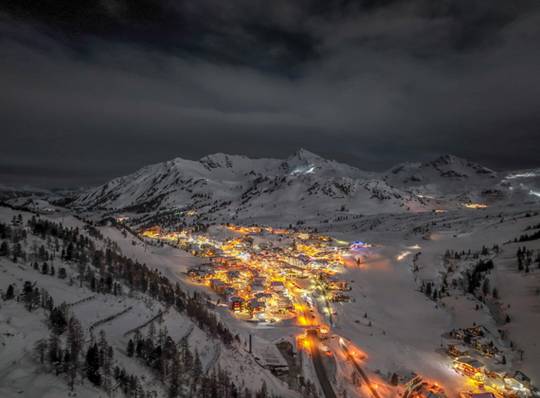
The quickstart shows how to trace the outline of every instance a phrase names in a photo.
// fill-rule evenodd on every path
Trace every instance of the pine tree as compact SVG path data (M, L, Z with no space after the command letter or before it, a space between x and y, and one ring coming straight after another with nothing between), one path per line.
M95 343L89 347L87 351L86 358L86 371L89 381L98 386L101 385L101 375L99 372L100 365L99 352L98 345Z
M34 291L32 283L29 281L25 281L23 289L23 300L25 304L25 306L28 311L32 311L33 307L34 299Z
M41 292L39 288L37 287L36 286L33 290L32 297L32 307L35 308L39 308L39 307L41 304Z
M10 300L14 298L14 288L12 284L10 284L7 289L4 299L6 300Z
M67 276L66 269L63 267L62 266L59 270L58 274L58 278L63 279L65 279Z
M432 294L432 286L431 282L428 282L426 285L425 295L426 294L429 298Z
M144 342L142 338L137 340L136 341L136 356L139 358L143 358L144 356Z
M49 334L48 349L48 357L50 364L54 366L58 362L59 358L59 339L57 334L51 331L50 336Z
M9 246L6 241L3 241L0 245L0 256L3 257L7 257L10 255L10 251Z
M257 393L256 396L256 398L267 398L268 396L268 391L267 386L265 381L263 381L261 388Z
M80 323L77 318L71 317L69 320L67 332L67 341L72 360L77 363L84 341L84 335L82 327Z
M21 244L18 242L13 246L12 255L12 261L16 263L17 262L19 258L23 258L24 256L24 252L23 252Z
M192 370L192 377L197 380L203 372L202 365L198 351L199 350L195 350L195 352Z
M51 327L54 332L59 335L63 333L66 330L67 324L66 314L67 310L65 304L60 305L60 306L53 308L50 314L49 319L51 323Z
M99 363L101 367L102 380L102 384L106 391L110 391L111 387L112 387L111 382L112 354L113 355L112 349L109 345L106 339L105 332L102 330L100 330L100 337L98 343L99 359Z
M130 339L127 346L127 353L128 357L133 357L135 348L134 343L132 339Z
M47 346L48 346L46 339L39 339L35 344L35 348L40 360L40 363L43 364L45 359L45 354L47 350Z
M64 257L66 261L70 261L73 260L74 252L74 246L72 242L69 242L65 252L65 257Z
M178 353L172 359L172 363L171 370L169 376L169 398L173 398L178 396L180 392L180 363Z
M187 338L185 338L185 337L181 339L180 344L180 353L184 369L190 369L192 368L193 360L193 356L190 350L189 349Z

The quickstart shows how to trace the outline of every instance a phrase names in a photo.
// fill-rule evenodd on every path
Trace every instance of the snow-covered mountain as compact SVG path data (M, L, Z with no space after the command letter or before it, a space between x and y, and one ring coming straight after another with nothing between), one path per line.
M73 205L83 208L129 211L151 211L169 209L184 210L211 218L248 219L280 216L284 219L297 220L303 217L331 215L337 213L369 214L414 211L429 211L443 203L452 207L468 201L500 200L507 197L508 191L500 184L502 178L494 171L472 162L449 155L442 156L430 162L401 164L384 173L366 172L345 164L323 158L301 148L287 159L253 159L243 156L218 153L206 156L197 161L188 160L179 158L145 167L129 175L117 178L99 187L90 190L79 196Z
M0 397L68 396L93 397L115 388L116 396L142 396L141 390L157 397L171 396L172 380L179 380L185 396L201 396L187 391L210 383L215 371L224 368L235 386L287 398L308 397L311 387L320 394L323 377L319 379L311 354L300 347L302 329L289 321L255 324L229 314L223 295L187 278L188 269L208 267L208 259L136 233L138 227L155 226L168 231L190 221L274 224L298 224L300 230L314 229L335 239L336 248L358 240L372 244L369 250L349 251L359 266L348 263L336 277L350 282L349 302L327 303L332 333L365 351L364 372L384 384L396 373L404 381L413 372L439 382L450 396L457 396L464 379L452 369L453 359L442 354L441 344L454 344L448 331L481 325L505 361L484 357L504 375L519 370L536 382L540 374L537 332L539 323L537 282L540 275L540 226L539 169L500 173L452 156L444 156L430 162L402 164L382 173L371 173L301 150L286 159L257 159L221 154L207 156L198 161L179 159L153 165L80 194L73 203L81 213L50 200L50 195L16 196L0 204L0 261L2 306L0 313ZM330 354L322 365L331 378L330 383L353 397L363 395L352 377L353 361L342 361L340 338L328 338L323 346ZM91 362L94 339L109 346L111 366L98 366L104 381L99 387L83 370L71 390L66 364L81 370ZM255 253L285 246L286 237L266 232L241 238ZM189 233L201 242L224 241L240 234L213 224L201 232ZM266 359L293 364L286 380L296 380L300 374L310 385L287 384L282 376L272 373ZM160 348L178 346L181 358L199 358L200 367L182 359L181 378L173 378L174 350ZM79 356L54 357L54 352L66 352L75 333L81 329L82 349ZM464 203L474 199L491 205L480 211L464 208ZM401 395L403 386L383 385L388 397ZM69 316L69 329L57 331L55 325ZM120 223L109 222L109 214L126 216ZM489 271L478 271L487 261L495 263ZM446 213L428 210L453 207L460 209ZM231 333L218 332L217 321ZM470 288L474 274L478 278L477 287ZM149 214L134 215L128 213L148 210ZM313 302L322 297L316 291Z
M421 163L406 163L393 167L390 171L386 173L385 178L390 184L404 188L421 188L426 189L435 188L444 193L456 193L464 186L480 187L493 185L494 181L498 180L498 173L490 169L473 162L450 155L444 155L432 161Z
M286 213L297 218L299 213L335 211L348 209L366 213L396 211L407 207L416 209L422 207L422 201L410 193L390 186L376 174L365 172L345 164L323 158L308 151L302 149L286 159L251 159L244 156L217 154L206 156L198 161L187 160L179 158L145 167L130 175L118 178L83 194L76 200L75 205L80 207L123 210L194 209L202 213L213 213L242 217L249 213L266 214Z

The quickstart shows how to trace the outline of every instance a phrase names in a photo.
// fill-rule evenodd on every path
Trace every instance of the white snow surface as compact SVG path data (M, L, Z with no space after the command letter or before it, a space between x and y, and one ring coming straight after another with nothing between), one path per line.
M194 211L195 217L206 222L229 220L240 222L294 222L298 220L322 215L357 214L368 215L373 214L429 211L440 207L457 208L468 202L495 203L518 199L537 200L534 195L536 184L528 182L527 185L509 182L508 177L511 173L499 173L478 164L450 155L442 156L430 162L401 164L385 172L367 172L345 164L323 158L302 148L286 159L251 159L243 156L220 153L206 156L197 161L179 158L145 167L132 174L114 179L103 185L89 190L80 195L73 205L79 208L90 209L141 211L169 210Z

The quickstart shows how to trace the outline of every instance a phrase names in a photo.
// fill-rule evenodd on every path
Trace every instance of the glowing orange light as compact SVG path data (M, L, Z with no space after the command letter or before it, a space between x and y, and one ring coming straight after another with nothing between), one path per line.
M466 203L468 204L464 204L464 207L472 209L483 209L489 207L485 204L479 203Z

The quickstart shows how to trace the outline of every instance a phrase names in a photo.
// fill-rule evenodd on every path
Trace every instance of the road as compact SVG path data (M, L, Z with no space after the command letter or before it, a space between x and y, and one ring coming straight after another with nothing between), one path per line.
M325 398L336 398L336 395L329 380L326 370L323 363L323 359L321 353L319 349L319 340L316 336L309 334L309 343L313 363L318 379L323 391Z
M380 398L380 397L377 392L373 387L367 375L363 370L354 357L350 352L346 345L342 345L341 347L345 353L352 362L354 366L368 387L374 397L375 398Z
M324 367L322 354L319 349L319 343L320 343L316 328L321 324L320 319L320 314L315 315L313 312L307 311L308 303L303 301L299 296L295 299L301 305L303 317L306 328L306 335L309 345L309 351L311 355L316 374L323 391L325 398L337 398L330 381L325 367Z
M328 315L328 319L331 326L334 327L335 325L333 317L333 312L329 302L327 298L327 292L323 287L320 282L316 282L319 289L322 294L323 299L325 303L325 307L327 308Z

